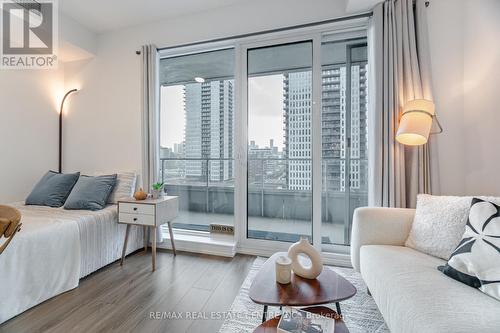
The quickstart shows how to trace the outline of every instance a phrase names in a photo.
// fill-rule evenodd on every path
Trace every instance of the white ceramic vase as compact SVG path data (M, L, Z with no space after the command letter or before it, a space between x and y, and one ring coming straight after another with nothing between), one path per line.
M152 199L158 199L160 194L160 190L158 190L152 189L151 191L151 195Z
M164 187L162 186L161 188L157 190L155 189L151 189L152 200L153 199L158 199L163 196Z
M292 269L295 274L301 277L309 279L314 279L318 277L321 273L323 269L323 265L321 255L309 242L307 238L301 238L300 241L291 245L288 251L288 256L292 262ZM311 264L306 266L299 258L299 254L303 254L310 258Z

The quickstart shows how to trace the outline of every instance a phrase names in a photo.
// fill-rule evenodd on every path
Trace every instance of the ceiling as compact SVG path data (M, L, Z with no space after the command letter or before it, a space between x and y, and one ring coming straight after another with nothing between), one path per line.
M159 20L177 17L205 11L244 2L249 0L104 0L60 0L59 5L61 12L84 26L88 29L97 33L101 33L106 32Z
M348 0L347 3L347 12L361 12L370 10L377 4L383 1L381 0Z

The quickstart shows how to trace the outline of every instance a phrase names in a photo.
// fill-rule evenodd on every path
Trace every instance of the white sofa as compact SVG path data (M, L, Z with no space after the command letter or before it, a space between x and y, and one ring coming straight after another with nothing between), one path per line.
M500 332L500 302L476 289L454 280L437 270L437 266L445 264L445 260L425 254L404 246L410 230L415 210L411 209L379 208L359 208L354 212L351 245L351 259L353 267L360 272L368 288L392 333L443 333L456 333L467 332L496 333Z

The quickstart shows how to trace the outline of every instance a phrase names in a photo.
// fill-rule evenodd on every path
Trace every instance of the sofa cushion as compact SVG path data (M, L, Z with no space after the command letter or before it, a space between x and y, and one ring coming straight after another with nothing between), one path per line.
M366 245L361 247L360 261L361 273L391 332L403 332L407 333L418 332L434 333L449 332L459 333L464 332L475 332L490 333L497 332L500 325L500 302L464 284L449 278L435 268L445 263L445 261L406 247L381 245Z
M64 174L53 171L48 171L35 186L25 201L25 205L34 205L54 207L59 207L63 206L66 200L80 176L79 172L68 174Z
M458 245L464 232L472 199L472 197L442 196L436 196L424 194L420 194L417 198L417 206L413 224L405 244L406 246L427 254L447 260ZM492 197L479 197L482 199L494 202L500 205L500 198Z
M64 209L73 210L90 210L94 211L103 209L106 205L108 199L115 185L117 176L118 175L115 174L111 175L106 175L93 177L85 176L80 176L77 182L69 196L64 206Z
M476 198L473 199L465 232L459 245L452 255L447 264L439 267L445 274L472 287L476 288L500 301L500 206L493 203Z
M131 198L135 191L137 180L137 176L135 172L122 172L117 174L116 184L113 190L108 199L108 204L117 204L119 199L127 198Z

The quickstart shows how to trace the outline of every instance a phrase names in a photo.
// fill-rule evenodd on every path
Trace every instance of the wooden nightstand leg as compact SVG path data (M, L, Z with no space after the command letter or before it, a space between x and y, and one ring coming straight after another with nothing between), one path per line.
M176 253L176 250L174 241L174 237L172 227L171 222L168 222L168 227L171 241L172 249L175 257Z
M130 224L127 224L126 229L124 244L122 252L121 262L120 265L123 265L124 260L126 252L128 240L129 232L130 228Z
M156 267L156 234L157 230L156 226L153 227L152 252L152 271L155 271Z
M147 252L148 243L147 242L148 238L147 236L148 230L147 226L143 226L144 240L144 251Z

